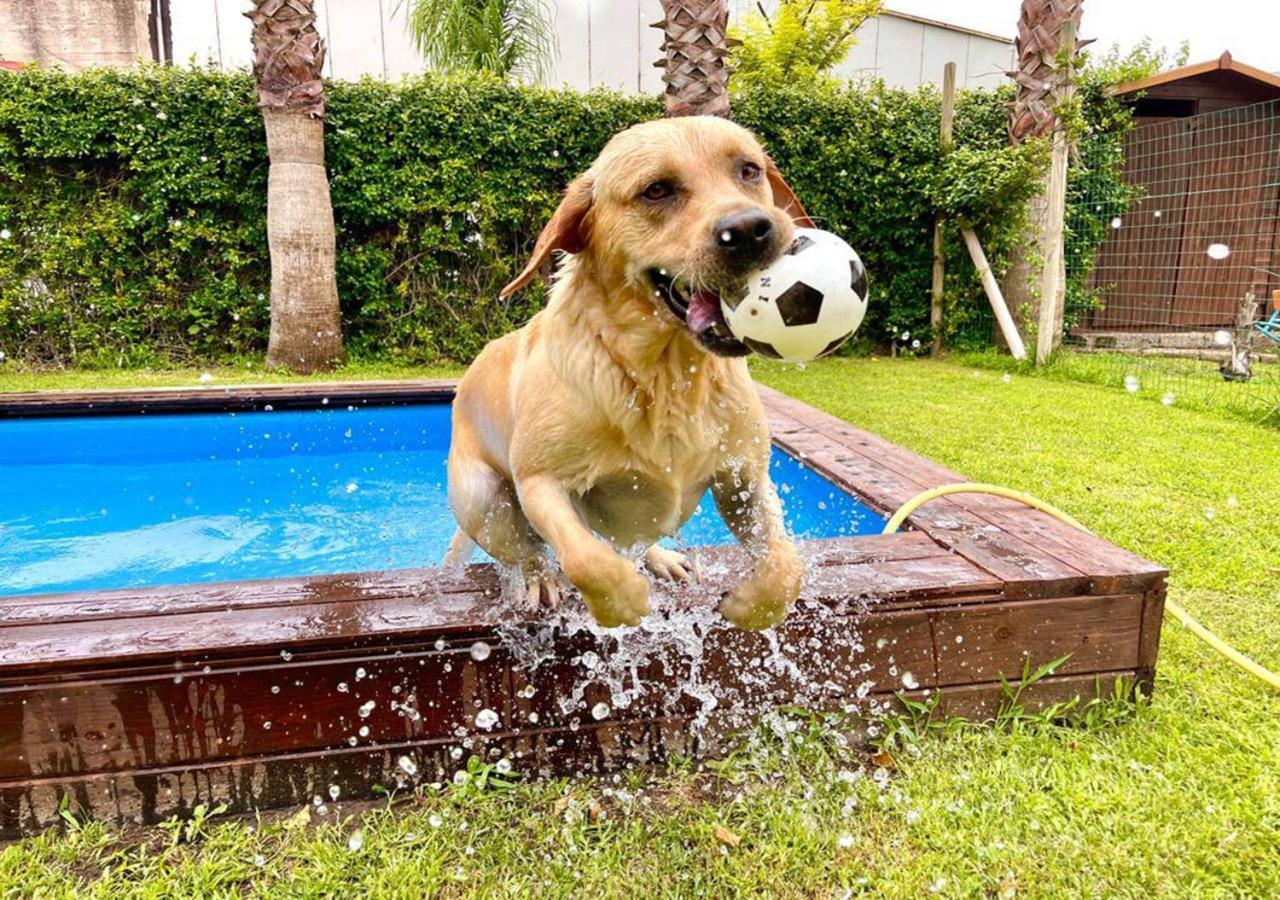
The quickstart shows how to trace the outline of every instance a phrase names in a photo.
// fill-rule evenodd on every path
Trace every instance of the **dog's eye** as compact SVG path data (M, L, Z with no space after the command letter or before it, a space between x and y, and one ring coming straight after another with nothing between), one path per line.
M753 162L747 162L742 164L740 171L740 177L747 182L753 182L758 181L762 173L761 167Z
M665 200L673 196L675 192L674 186L670 182L664 181L657 181L648 185L642 193L642 197L649 202L657 202Z

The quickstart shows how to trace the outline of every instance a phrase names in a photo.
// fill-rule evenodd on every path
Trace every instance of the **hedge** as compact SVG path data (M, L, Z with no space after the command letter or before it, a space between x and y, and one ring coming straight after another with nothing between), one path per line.
M71 74L31 69L0 74L0 349L10 358L48 364L135 365L178 360L225 359L261 352L267 334L269 269L265 236L266 153L250 76L241 72L147 67ZM489 339L521 323L542 303L541 287L501 302L496 291L518 268L567 181L587 166L611 133L660 113L655 99L512 86L481 78L423 76L394 84L370 80L328 83L326 149L338 238L338 276L348 347L353 356L468 360ZM873 279L872 313L862 333L874 341L907 331L926 342L933 211L942 196L937 130L939 99L935 89L904 91L874 86L736 96L735 118L758 133L818 223L844 235L863 255ZM965 194L1009 199L1020 187L974 183L974 178L1022 178L1024 166L991 163L1004 151L1004 95L964 91L957 109L956 142L972 159ZM982 295L961 249L954 249L948 279L949 326L954 340L964 339ZM1018 217L993 204L983 225L984 242L998 260L1019 229Z

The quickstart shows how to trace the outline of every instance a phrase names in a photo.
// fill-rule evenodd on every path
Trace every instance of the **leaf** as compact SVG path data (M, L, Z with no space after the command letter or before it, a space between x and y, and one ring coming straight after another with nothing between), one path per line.
M722 844L732 848L737 848L741 842L741 837L726 827L717 823L714 827L714 835L716 840Z
M882 748L871 756L871 762L875 765L894 772L897 769L896 762L893 756Z

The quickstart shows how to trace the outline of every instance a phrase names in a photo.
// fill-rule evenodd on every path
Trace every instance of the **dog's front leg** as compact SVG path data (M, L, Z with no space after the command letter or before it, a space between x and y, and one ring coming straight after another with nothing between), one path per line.
M721 601L720 610L729 621L744 629L758 630L770 627L782 621L798 597L804 576L804 564L795 546L785 531L780 501L768 472L767 458L763 464L749 464L717 475L712 488L717 507L725 522L755 562L752 574L733 588Z
M551 475L537 474L516 478L516 486L522 510L531 524L552 548L570 580L581 592L588 609L599 624L606 627L637 624L650 610L648 581L638 573L635 566L594 534L582 519L563 485Z

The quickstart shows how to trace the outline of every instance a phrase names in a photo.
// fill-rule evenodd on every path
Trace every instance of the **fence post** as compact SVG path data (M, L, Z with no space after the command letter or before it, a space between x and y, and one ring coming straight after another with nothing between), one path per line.
M932 338L930 354L935 357L941 354L943 347L943 292L945 269L943 244L944 216L939 212L935 217L933 236L933 257L930 320ZM942 93L940 132L940 153L945 156L951 148L953 132L956 66L955 62L947 62L944 67Z
M1065 270L1064 247L1065 207L1069 146L1068 138L1060 117L1057 117L1052 140L1051 163L1045 199L1045 223L1043 247L1045 251L1040 280L1039 313L1037 327L1035 362L1039 366L1045 365L1058 340L1065 301ZM1066 72L1055 94L1056 103L1069 100L1073 93L1073 64L1076 42L1076 27L1073 21L1063 23L1061 45L1069 53Z

